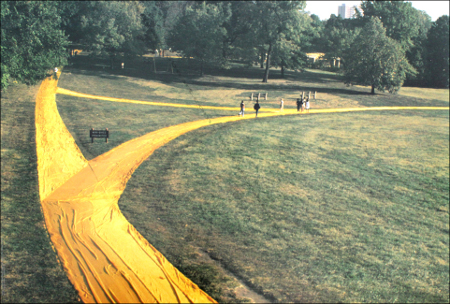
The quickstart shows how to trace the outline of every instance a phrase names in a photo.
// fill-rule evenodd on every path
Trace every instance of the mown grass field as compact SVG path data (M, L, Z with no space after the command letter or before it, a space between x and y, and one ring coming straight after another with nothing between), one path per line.
M36 157L34 114L35 108L35 99L40 85L27 87L23 85L10 86L7 92L2 92L1 99L1 265L2 269L1 282L1 303L71 303L78 302L78 296L58 262L56 254L52 248L48 234L44 225L44 219L40 206Z
M219 126L197 131L171 143L159 151L136 172L121 200L121 207L133 223L169 255L181 242L190 256L195 257L200 248L259 290L278 301L313 302L444 302L448 294L448 160L446 154L448 138L445 129L423 132L429 118L445 125L447 118L436 113L426 118L410 112L399 115L375 114L348 114L342 121L330 114L322 117L287 117L254 121L226 127Z
M119 202L121 210L132 224L177 267L212 296L223 302L246 302L244 298L233 292L236 285L230 272L272 302L449 302L449 262L449 111L390 111L381 112L299 115L251 120L202 128L182 136L159 149L136 170ZM294 102L301 91L318 91L318 99L311 102L314 108L385 106L448 106L448 90L427 90L406 87L399 95L379 94L371 97L369 88L344 86L336 74L311 70L300 73L289 72L283 80L275 70L268 84L261 84L261 69L238 67L223 71L207 70L204 77L199 77L192 64L181 59L176 62L179 71L153 74L151 63L125 62L126 69L106 70L94 66L82 55L73 66L64 68L59 87L85 93L150 101L227 106L237 106L243 98L250 109L250 93L268 92L269 100L261 102L263 107L278 108L280 97L285 98L285 107L295 107ZM88 160L128 140L166 126L221 115L238 115L230 111L200 110L125 104L57 95L58 108L64 121ZM24 273L11 257L5 258L3 252L15 255L40 245L48 255L38 254L27 280L18 275L5 283L7 299L26 303L27 296L20 298L11 282L34 285L34 289L28 292L28 299L38 290L51 290L56 283L50 280L43 283L37 273L64 275L58 267L45 234L29 236L22 250L11 245L24 236L3 230L3 222L25 232L23 222L33 215L15 207L15 193L22 193L15 185L32 178L30 186L35 188L34 200L27 199L25 204L31 208L39 208L36 173L26 177L16 173L17 182L10 177L21 161L11 156L4 163L9 166L4 172L3 159L17 143L6 129L18 122L9 117L26 116L29 138L33 133L34 100L29 96L27 111L2 113L2 262ZM90 127L111 129L109 144L97 139L92 145L88 136ZM32 140L28 149L18 149L29 166L36 166ZM69 285L59 286L61 301L72 302L74 293ZM5 177L12 192L3 192ZM168 66L168 60L160 59L160 67ZM53 258L54 264L38 267ZM8 102L8 108L16 108L19 104ZM3 137L12 142L4 147ZM38 211L32 216L43 219ZM4 209L13 215L4 217ZM67 284L63 277L57 284ZM39 294L41 301L47 301L44 295Z

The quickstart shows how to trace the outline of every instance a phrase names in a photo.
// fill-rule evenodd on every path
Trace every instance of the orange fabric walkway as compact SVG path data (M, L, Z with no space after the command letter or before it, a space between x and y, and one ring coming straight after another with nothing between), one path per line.
M54 94L68 91L56 87L57 81L48 78L42 84L36 100L36 142L38 161L39 187L42 208L48 230L54 247L70 279L84 303L135 303L139 302L146 303L213 303L217 302L200 289L175 268L150 244L135 229L122 214L118 207L118 201L129 179L136 168L158 148L175 138L187 132L209 125L245 119L254 119L254 115L249 114L244 118L233 116L190 122L158 130L127 142L90 161L85 159L64 124L57 110ZM444 109L446 108L390 107L374 108L333 109L311 110L310 113L319 113L374 110L421 109ZM284 110L283 112L261 113L258 117L264 117L298 113L294 110ZM116 98L97 96L97 99L120 101ZM80 93L72 92L74 96L93 98ZM168 104L150 103L159 106ZM224 106L222 110L230 110ZM135 102L130 100L120 102Z
M159 106L177 107L184 108L204 109L225 110L238 111L241 109L238 107L225 107L198 105L190 105L171 103L152 102L146 101L135 100L120 98L108 97L95 95L76 92L61 88L58 87L56 93L66 95L85 98L101 100L118 102L139 104ZM268 109L264 109L261 111L275 111Z

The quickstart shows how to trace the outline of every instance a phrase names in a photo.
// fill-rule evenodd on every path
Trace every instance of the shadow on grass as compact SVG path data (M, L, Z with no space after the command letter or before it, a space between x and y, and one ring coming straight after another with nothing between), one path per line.
M126 69L121 69L119 65L121 60L117 60L117 66L113 69L104 66L108 63L103 59L86 56L79 56L72 60L72 65L65 69L74 74L96 76L107 79L118 80L122 77L132 77L150 81L158 81L168 85L187 85L198 86L205 90L214 90L218 88L224 88L260 92L274 91L293 92L309 91L329 94L343 98L357 101L359 105L367 107L380 106L448 106L448 103L442 101L418 98L383 92L377 92L373 96L370 92L370 88L357 86L345 86L340 75L324 71L314 70L306 70L301 72L291 71L285 71L285 77L281 77L280 70L271 70L268 83L262 83L264 69L254 66L250 67L235 62L230 69L204 67L204 77L200 76L200 65L198 61L179 58L156 58L156 64L158 72L154 73L153 59L147 59L137 58L128 60L124 59ZM171 62L174 62L174 69L171 71ZM279 79L285 79L284 83L280 84Z
M66 71L76 74L95 76L107 79L118 79L122 76L140 78L146 80L160 81L166 84L174 83L201 86L207 89L214 89L218 87L230 88L244 90L261 90L316 91L320 86L320 92L334 94L363 95L371 95L362 88L329 88L323 87L330 83L337 83L343 86L341 76L331 73L321 73L306 71L300 72L290 71L286 71L283 78L279 70L271 70L268 83L263 83L262 81L264 70L256 67L235 66L229 69L208 68L204 68L204 76L217 77L228 77L236 79L236 81L224 81L222 80L204 81L200 74L199 64L193 60L182 59L158 58L158 64L166 70L154 73L153 61L145 61L139 58L131 61L125 64L126 68L122 69L118 66L113 69L109 67L102 68L100 65L107 63L103 60L85 56L80 56L72 61L72 66L66 67ZM271 80L279 80L281 79L286 80L290 85L279 85L275 83L270 83ZM260 84L239 82L240 78L248 81L261 80ZM175 62L175 67L173 71L168 71L167 67L171 61ZM292 82L310 83L310 86L289 83ZM312 84L318 84L316 87Z

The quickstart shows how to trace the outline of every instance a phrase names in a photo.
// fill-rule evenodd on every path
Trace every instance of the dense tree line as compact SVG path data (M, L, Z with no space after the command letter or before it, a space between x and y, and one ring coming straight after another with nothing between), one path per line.
M340 58L345 81L349 84L359 84L372 86L372 92L376 90L395 92L404 84L415 86L445 88L449 87L448 67L449 53L449 27L448 16L442 16L435 22L424 12L413 8L411 2L397 1L362 1L361 10L356 12L356 18L346 19L332 15L325 21L321 21L315 18L314 23L316 31L311 48L326 53L325 58L329 61ZM387 48L380 48L382 44Z
M30 84L47 76L48 69L59 65L63 65L67 63L66 47L68 46L69 42L61 27L61 18L58 12L58 3L49 1L41 2L13 2L1 1L1 86L2 90L7 86L10 78Z
M316 16L306 14L306 1L62 1L3 1L1 5L2 64L1 69L1 88L5 89L11 79L31 84L43 78L56 66L66 64L69 54L70 45L79 44L93 55L108 58L113 66L118 55L134 56L158 49L172 49L184 56L201 62L201 74L205 65L226 69L232 60L239 60L249 65L256 64L265 69L262 81L268 82L270 67L280 67L283 75L285 69L302 70L307 64L306 52L324 52L329 63L340 59L345 80L349 84L355 83L369 85L374 89L395 92L405 83L418 86L448 87L448 16L443 16L433 23L427 14L413 8L409 2L397 1L362 1L361 10L354 19L343 19L332 14L327 21L322 21Z

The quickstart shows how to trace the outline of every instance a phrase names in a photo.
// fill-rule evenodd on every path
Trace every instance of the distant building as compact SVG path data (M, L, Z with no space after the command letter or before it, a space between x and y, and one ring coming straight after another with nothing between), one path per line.
M344 19L353 18L355 17L355 9L356 9L360 10L360 6L354 6L356 5L350 6L349 6L344 3L340 6L338 6L338 16L339 16Z
M318 60L322 59L322 57L326 54L322 53L306 53L307 56L309 61L313 63L317 61Z

